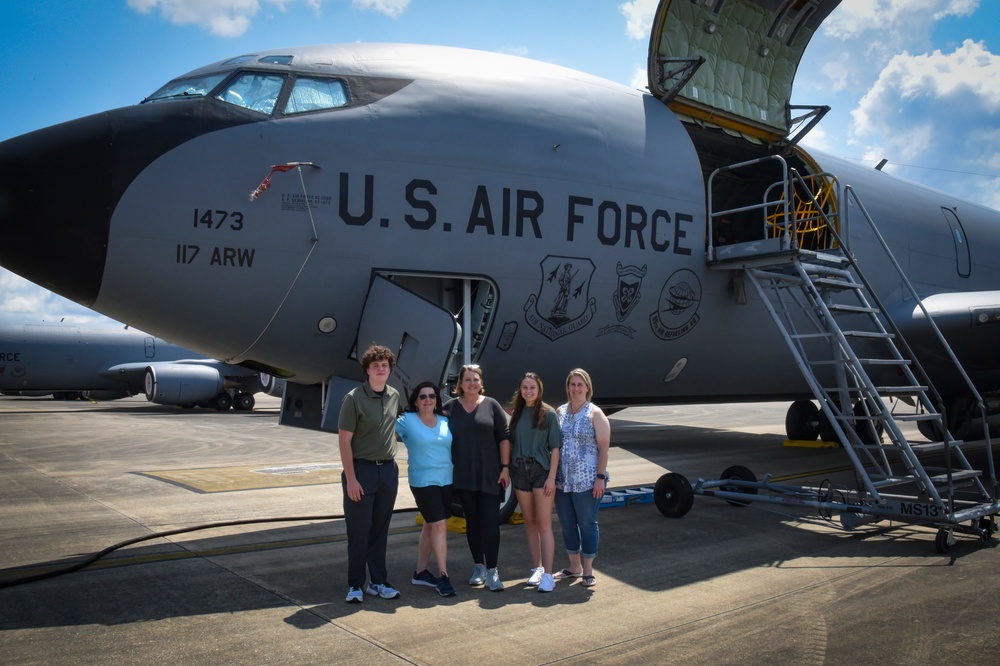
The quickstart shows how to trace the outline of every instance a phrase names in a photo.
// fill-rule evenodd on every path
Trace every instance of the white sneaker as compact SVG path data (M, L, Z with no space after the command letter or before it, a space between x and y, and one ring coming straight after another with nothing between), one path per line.
M541 576L541 580L538 586L538 592L550 592L554 590L555 582L552 574L545 573Z
M384 599L393 599L401 596L399 592L393 588L388 583L380 584L370 583L367 588L366 591L369 595L378 596Z
M537 586L540 584L544 571L544 567L537 567L532 569L532 572L530 576L527 581L527 585L532 586Z
M480 586L485 584L487 576L487 571L485 566L481 564L476 564L473 571L472 575L469 580L469 585L474 586Z
M361 588L355 587L350 587L348 593L346 597L346 601L350 603L362 603L364 596Z
M490 568L487 573L487 581L490 591L504 591L504 586L499 577L498 570L495 568Z

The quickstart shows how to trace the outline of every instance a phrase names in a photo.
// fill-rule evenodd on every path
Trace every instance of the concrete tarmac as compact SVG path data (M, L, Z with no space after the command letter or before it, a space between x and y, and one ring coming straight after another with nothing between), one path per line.
M503 525L499 570L507 588L499 593L466 585L472 564L463 534L449 534L449 570L458 596L441 599L433 589L411 585L419 530L403 478L389 542L389 579L403 594L396 601L367 597L361 605L346 604L346 555L336 436L277 426L278 400L263 397L253 413L184 410L150 405L141 398L97 403L2 397L0 412L0 664L554 664L886 664L995 663L1000 590L997 545L961 536L945 555L934 550L934 529L883 522L850 533L804 519L700 496L684 519L667 519L650 503L602 509L595 588L560 581L549 595L525 586L529 565L522 525ZM612 416L611 488L649 486L668 469L696 478L717 478L728 465L744 464L759 475L802 476L796 483L851 482L843 450L783 447L785 404L632 408ZM14 581L71 565L114 544L149 536L73 573L10 587ZM155 536L182 528L252 519L274 521ZM567 565L556 521L556 567Z

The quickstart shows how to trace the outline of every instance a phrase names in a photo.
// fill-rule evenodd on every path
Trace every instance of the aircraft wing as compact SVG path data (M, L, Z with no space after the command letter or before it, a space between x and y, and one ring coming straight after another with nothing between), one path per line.
M736 131L746 136L771 142L785 139L794 126L789 105L794 77L803 52L820 24L839 4L841 0L661 0L653 22L647 71L650 91L676 112L702 122Z

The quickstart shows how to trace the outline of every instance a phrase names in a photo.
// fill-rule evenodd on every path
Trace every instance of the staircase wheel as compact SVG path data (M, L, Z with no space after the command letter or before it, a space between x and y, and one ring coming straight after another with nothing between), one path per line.
M689 481L683 475L676 473L668 473L661 476L654 485L654 491L653 495L656 506L663 515L672 518L681 518L689 512L693 505L694 493Z
M720 477L721 480L737 479L743 481L756 482L757 478L751 470L744 466L738 465L734 465L725 469ZM745 487L734 485L724 485L719 488L727 492L742 493L749 495L756 495L759 489L755 487ZM740 507L747 506L752 502L728 499L726 501L733 506Z
M953 535L950 530L940 529L937 533L935 540L935 547L938 553L946 553L950 549L954 542Z

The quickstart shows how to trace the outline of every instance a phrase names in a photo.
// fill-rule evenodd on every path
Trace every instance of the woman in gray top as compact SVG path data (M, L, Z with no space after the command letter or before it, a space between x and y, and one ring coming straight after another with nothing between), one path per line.
M454 467L453 482L465 515L467 539L474 563L474 569L468 584L477 586L487 584L491 591L503 591L503 586L497 570L500 536L499 518L500 494L510 483L509 471L510 445L506 414L497 401L484 395L482 368L477 365L464 365L460 370L458 384L455 389L456 397L444 405L453 437L452 454Z

